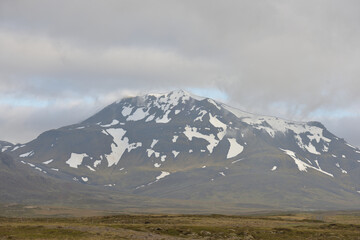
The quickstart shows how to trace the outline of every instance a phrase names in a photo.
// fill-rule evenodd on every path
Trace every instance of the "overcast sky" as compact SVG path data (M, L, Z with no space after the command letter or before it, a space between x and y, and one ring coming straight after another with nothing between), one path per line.
M82 121L110 103L125 96L153 92L161 92L177 89L186 89L196 94L214 98L244 110L300 121L318 120L322 122L330 131L354 145L360 146L360 1L356 0L283 0L213 1L209 0L153 1L149 0L109 1L74 0L66 1L28 1L0 0L0 140L24 143L36 137L43 131Z

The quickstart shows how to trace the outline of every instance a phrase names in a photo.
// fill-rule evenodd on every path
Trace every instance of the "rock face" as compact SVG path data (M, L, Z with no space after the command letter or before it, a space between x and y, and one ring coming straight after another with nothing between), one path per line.
M208 98L201 98L180 90L162 94L153 94L123 99L108 106L83 122L42 133L39 137L28 143L21 145L11 145L1 149L30 170L36 171L48 177L83 185L90 185L102 190L120 191L124 194L132 194L160 199L180 199L204 202L204 205L220 201L224 206L255 208L296 209L339 209L360 208L360 150L350 145L330 132L319 122L293 122L274 117L256 115L238 110Z

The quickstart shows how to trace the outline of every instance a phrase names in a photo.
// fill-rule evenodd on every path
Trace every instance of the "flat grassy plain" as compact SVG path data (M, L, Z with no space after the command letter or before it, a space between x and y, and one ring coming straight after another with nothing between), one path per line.
M130 239L242 239L246 240L257 239L267 240L272 239L324 239L328 240L335 239L360 239L360 211L326 212L268 213L254 214L243 216L217 215L185 215L173 214L169 215L159 214L122 214L112 215L114 212L105 212L82 209L50 208L27 206L7 206L7 213L4 207L0 208L0 215L19 215L15 217L0 217L0 239ZM23 215L27 217L18 216Z

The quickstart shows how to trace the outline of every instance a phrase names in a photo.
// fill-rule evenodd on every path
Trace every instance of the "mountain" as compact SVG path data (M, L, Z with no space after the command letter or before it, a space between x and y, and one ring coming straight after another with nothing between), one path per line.
M11 143L6 141L1 141L0 139L0 152L3 152L9 148L13 147L14 144Z
M2 149L30 171L43 175L52 180L66 182L78 187L89 187L110 193L155 199L161 203L180 200L187 203L198 203L205 208L219 208L240 209L244 208L297 210L302 209L360 209L360 150L332 134L320 122L294 122L275 117L257 115L241 111L208 98L202 98L181 90L162 94L150 94L122 99L106 107L101 111L80 123L44 132L35 139L25 144L18 144ZM149 203L143 201L143 206Z

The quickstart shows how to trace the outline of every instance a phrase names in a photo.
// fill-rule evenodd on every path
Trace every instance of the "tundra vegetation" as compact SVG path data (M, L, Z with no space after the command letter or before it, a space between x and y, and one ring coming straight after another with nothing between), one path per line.
M125 239L248 239L261 239L265 240L272 239L343 239L360 239L360 211L315 212L257 213L242 216L222 215L207 215L155 214L116 214L112 212L104 212L93 210L74 209L28 206L13 205L15 206L1 206L2 217L0 219L0 239Z

